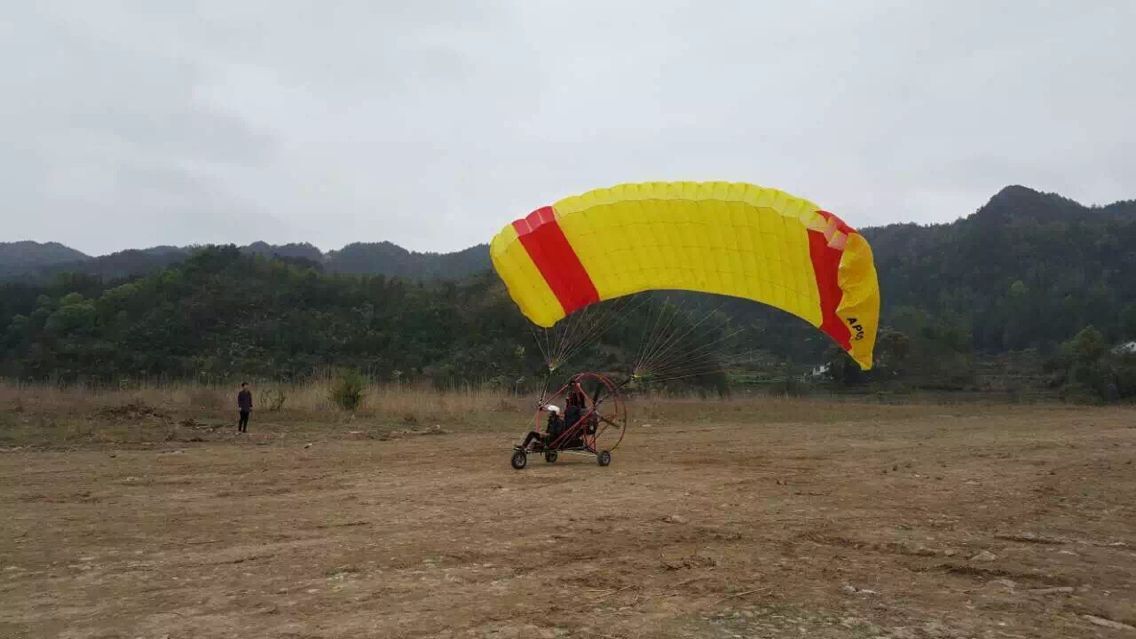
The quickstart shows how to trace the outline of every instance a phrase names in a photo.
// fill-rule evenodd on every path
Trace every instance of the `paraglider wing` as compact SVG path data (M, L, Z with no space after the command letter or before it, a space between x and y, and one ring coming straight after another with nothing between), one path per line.
M619 185L560 200L506 226L491 242L492 263L522 312L535 324L545 327L590 304L647 290L674 289L734 296L774 306L800 317L827 334L865 370L871 368L879 316L880 294L871 250L866 240L838 217L805 200L774 189L740 183L663 182Z

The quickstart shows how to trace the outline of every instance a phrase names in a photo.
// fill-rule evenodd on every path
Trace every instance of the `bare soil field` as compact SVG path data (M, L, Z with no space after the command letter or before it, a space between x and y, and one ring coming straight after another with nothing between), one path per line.
M362 421L315 424L255 414L249 436L239 438L228 428L170 419L166 438L143 437L147 415L105 413L75 441L21 446L9 436L0 457L0 637L503 637L1136 637L1136 410L1047 406L886 406L800 401L763 414L760 403L641 409L608 468L582 457L563 457L552 465L534 456L522 472L509 467L509 448L526 430L522 413L505 411L477 420L397 427ZM35 429L38 417L23 412L4 427ZM99 424L121 429L124 438L99 438Z

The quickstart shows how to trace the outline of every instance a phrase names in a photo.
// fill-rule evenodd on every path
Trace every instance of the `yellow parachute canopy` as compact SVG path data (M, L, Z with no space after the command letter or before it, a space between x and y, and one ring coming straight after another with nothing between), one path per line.
M872 253L866 240L843 221L809 201L774 189L741 183L657 182L620 185L562 199L506 226L493 238L490 248L493 264L520 310L534 323L547 328L571 313L593 303L648 290L676 289L734 296L774 306L802 318L833 338L865 370L871 368L879 317L880 295Z

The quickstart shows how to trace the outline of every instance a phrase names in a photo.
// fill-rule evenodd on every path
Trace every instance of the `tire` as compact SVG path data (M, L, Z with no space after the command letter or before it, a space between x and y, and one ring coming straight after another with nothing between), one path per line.
M611 462L611 455L610 451L605 450L600 452L597 456L597 461L600 466L608 466Z
M518 450L513 453L511 460L511 464L514 469L519 470L523 469L527 464L527 454L522 450Z
M548 451L544 453L544 458L547 463L553 463L557 461L558 457L558 453L555 451Z

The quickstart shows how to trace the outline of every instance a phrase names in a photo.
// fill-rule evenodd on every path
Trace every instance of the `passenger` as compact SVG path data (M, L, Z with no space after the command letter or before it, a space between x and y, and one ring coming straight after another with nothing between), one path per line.
M568 395L566 402L566 406L564 418L565 428L570 429L577 423L583 414L585 409L585 404L582 394L578 391L574 391Z
M566 405L564 421L566 430L572 430L571 441L565 443L566 447L578 447L584 444L583 440L584 428L573 430L578 424L588 413L586 403L585 396L582 391L577 389L569 393L566 399Z

